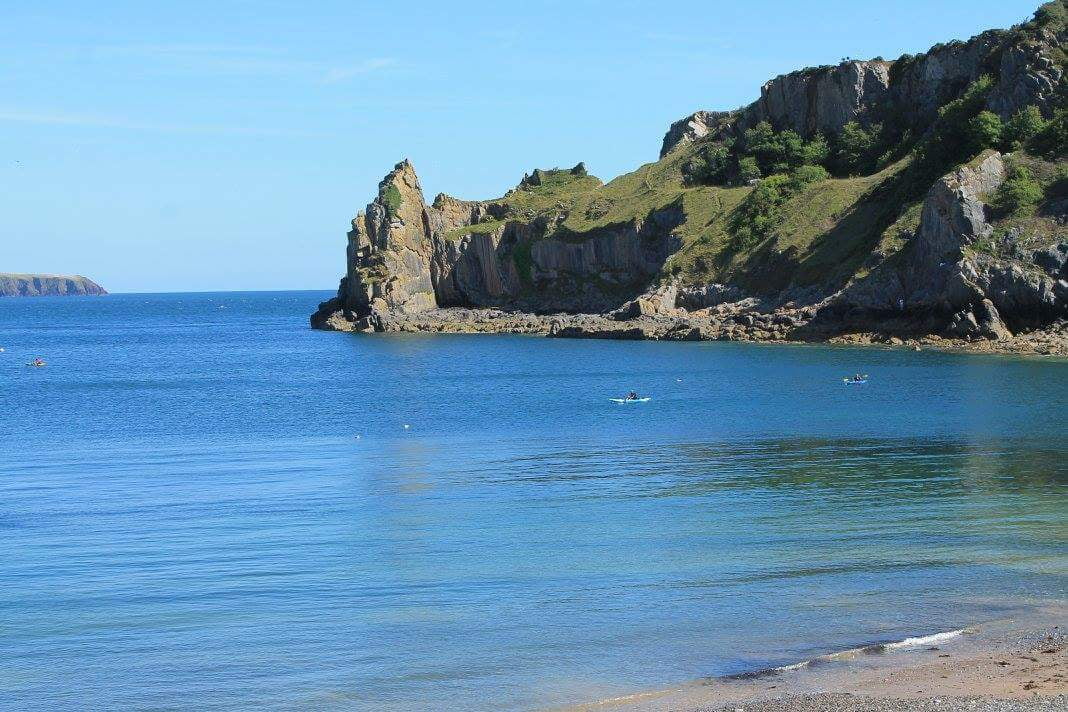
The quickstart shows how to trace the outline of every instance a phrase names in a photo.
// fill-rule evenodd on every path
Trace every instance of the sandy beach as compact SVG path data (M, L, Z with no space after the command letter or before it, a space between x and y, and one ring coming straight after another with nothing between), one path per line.
M568 712L872 712L907 710L971 711L1068 710L1068 605L1050 604L1023 615L974 625L959 631L946 631L890 644L874 645L825 655L785 667L722 678L707 679L668 689L647 691L563 708Z

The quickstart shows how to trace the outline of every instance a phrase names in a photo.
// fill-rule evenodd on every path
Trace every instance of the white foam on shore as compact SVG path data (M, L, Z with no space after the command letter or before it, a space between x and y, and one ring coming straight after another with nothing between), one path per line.
M817 656L787 665L763 669L723 676L721 679L732 680L740 680L756 678L801 670L820 663L845 661L864 655L871 655L923 646L929 646L956 638L966 633L968 629L964 628L921 636L909 637L902 640L885 643L876 643Z
M968 632L975 632L970 627L921 636L910 637L897 641L885 643L876 643L816 656L791 664L710 678L703 680L736 681L749 680L799 671L822 663L843 661L866 655L876 655L885 652L903 650L915 647L928 646L954 639ZM591 702L558 708L562 710L590 710L595 708L636 702L682 691L685 688L664 688L605 698Z
M885 649L890 650L896 650L919 646L931 645L953 639L960 636L965 633L966 629L960 629L924 636L907 638L901 641L890 643L885 645Z

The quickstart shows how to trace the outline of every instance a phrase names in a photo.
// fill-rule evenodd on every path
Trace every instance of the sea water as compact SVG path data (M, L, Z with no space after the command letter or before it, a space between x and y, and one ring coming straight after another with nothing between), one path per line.
M1058 361L867 348L568 340L496 335L356 335L312 331L306 319L326 293L276 292L16 299L0 301L0 611L0 707L21 710L321 710L534 709L778 664L865 643L949 630L1064 596L1068 582L1068 364ZM632 390L652 398L641 405L610 402ZM843 376L870 375L865 385L844 385Z

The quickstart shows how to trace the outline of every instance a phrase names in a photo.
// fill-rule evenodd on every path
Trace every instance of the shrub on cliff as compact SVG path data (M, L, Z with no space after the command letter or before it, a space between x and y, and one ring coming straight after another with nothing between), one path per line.
M715 145L698 154L685 169L689 181L696 184L713 185L727 183L735 172L734 161L727 146L721 145Z
M764 175L787 172L800 166L821 164L827 161L830 151L825 138L818 133L809 141L805 142L798 133L789 129L778 132L774 131L770 123L764 121L745 131L743 140L739 146L739 155L755 158Z
M833 156L833 166L836 173L840 175L858 175L868 173L873 167L876 148L876 132L866 129L853 120L844 125L840 133L836 138Z
M984 75L971 84L960 97L939 108L939 116L928 135L916 148L917 167L922 181L929 183L952 167L968 161L988 146L983 145L984 132L973 121L984 109L986 98L994 83L990 76Z
M822 133L816 133L814 137L808 142L803 145L801 156L801 165L811 165L826 166L830 158L831 152L830 146Z
M789 175L788 186L792 192L798 192L809 184L821 181L829 178L829 174L826 169L818 165L804 165L799 167Z
M1057 199L1068 198L1068 166L1062 165L1057 172L1054 177L1044 189L1045 198L1050 200Z
M1002 140L1005 150L1012 151L1019 150L1024 147L1036 136L1044 131L1048 124L1037 107L1033 105L1029 105L1016 113L1005 123L1002 135Z
M820 166L801 166L789 174L777 174L770 176L757 185L736 210L731 219L730 228L738 247L744 249L753 245L767 237L781 224L783 218L782 207L789 199L811 184L829 178L827 170Z
M743 185L752 180L758 179L763 175L755 158L750 156L742 158L738 161L738 174L739 180Z
M1042 200L1044 192L1041 184L1032 177L1030 172L1025 166L1014 166L1006 179L998 189L994 195L991 203L997 212L1003 215L1010 215L1022 213Z
M391 217L396 216L402 202L402 197L399 190L396 185L390 184L385 190L383 197L386 209Z
M1028 145L1028 151L1036 155L1040 155L1049 158L1056 158L1068 155L1068 109L1062 108L1056 111L1053 118L1031 140Z
M716 185L736 184L745 185L750 181L763 176L789 172L803 166L827 164L831 152L827 141L822 134L817 134L809 141L804 141L799 134L791 130L776 132L768 122L761 122L745 132L741 141L730 140L701 148L684 169L688 181L695 184Z
M1003 124L999 116L989 111L984 110L977 114L968 121L967 129L969 148L970 153L977 154L986 149L998 146L1002 142Z
M734 214L731 224L731 231L739 247L746 248L767 236L780 219L780 207L788 198L788 177L780 174L771 176L762 181L747 197Z

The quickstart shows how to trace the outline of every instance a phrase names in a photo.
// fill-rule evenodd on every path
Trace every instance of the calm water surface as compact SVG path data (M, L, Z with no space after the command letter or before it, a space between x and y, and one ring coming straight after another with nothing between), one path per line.
M506 336L359 336L310 331L306 317L327 293L120 295L96 299L0 300L0 631L0 707L23 710L113 709L300 710L532 709L792 660L856 644L951 628L1066 595L1068 580L1068 365L1061 362L866 349L560 340ZM654 397L648 404L619 406L606 400L632 389ZM845 386L840 377L859 371L872 375L865 386ZM38 354L50 364L42 370L25 367Z

